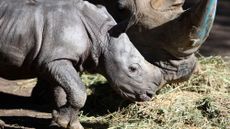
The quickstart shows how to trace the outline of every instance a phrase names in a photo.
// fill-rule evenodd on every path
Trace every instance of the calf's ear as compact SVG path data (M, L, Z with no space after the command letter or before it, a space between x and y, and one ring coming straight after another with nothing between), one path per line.
M134 19L135 16L134 15L129 18L121 22L114 26L108 31L110 35L110 36L114 37L118 37L121 35L119 34L125 33L126 33L126 32L131 26L135 24L135 19L134 21L135 17Z
M110 36L115 37L119 37L121 34L126 32L126 29L128 25L128 22L120 22L122 23L118 23L118 24L114 26L108 31Z

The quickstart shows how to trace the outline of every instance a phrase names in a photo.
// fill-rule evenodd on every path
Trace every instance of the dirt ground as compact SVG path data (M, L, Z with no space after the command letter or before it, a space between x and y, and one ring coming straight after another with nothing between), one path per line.
M46 105L39 105L33 104L29 97L32 89L35 84L36 80L32 80L22 81L23 80L15 81L8 81L0 78L0 117L6 124L6 129L30 129L34 128L41 129L45 129L49 124L51 119L50 110ZM200 53L205 56L216 55L220 55L224 57L226 56L230 56L230 2L226 0L220 0L218 7L218 16L216 17L215 24L209 37L207 41L200 50Z

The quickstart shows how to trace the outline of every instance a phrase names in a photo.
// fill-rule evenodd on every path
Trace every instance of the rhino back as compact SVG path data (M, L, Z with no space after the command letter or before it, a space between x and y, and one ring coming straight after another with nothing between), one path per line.
M5 0L1 0L0 3L0 13L1 11L0 18L0 64L11 65L16 67L20 67L25 64L30 64L32 60L36 55L38 53L40 44L39 40L41 40L41 36L39 36L39 33L41 33L43 24L42 21L43 18L40 11L36 8L32 6L27 6L27 3L22 3L24 2L10 0L6 2Z
M33 72L35 68L35 71L39 70L39 66L45 63L53 61L59 59L68 59L73 61L78 62L83 54L90 48L87 33L84 28L83 24L78 16L78 11L75 5L70 2L72 1L60 0L51 0L47 1L43 0L38 0L34 3L30 1L26 0L0 0L0 72L1 72L0 76L7 74L15 73L15 71L25 71L29 73ZM83 56L87 58L87 55Z

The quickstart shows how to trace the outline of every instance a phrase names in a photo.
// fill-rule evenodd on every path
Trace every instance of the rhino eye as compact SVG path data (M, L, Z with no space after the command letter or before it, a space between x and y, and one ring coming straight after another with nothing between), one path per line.
M132 66L129 67L130 72L134 72L138 69Z
M137 64L133 64L129 66L129 72L133 73L137 73L139 68L139 65Z

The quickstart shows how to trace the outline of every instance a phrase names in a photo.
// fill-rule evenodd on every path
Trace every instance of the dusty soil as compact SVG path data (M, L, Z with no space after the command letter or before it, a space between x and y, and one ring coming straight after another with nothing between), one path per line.
M0 78L0 117L6 124L6 129L29 129L33 128L42 129L46 128L49 124L51 119L50 109L45 105L41 105L33 104L29 96L34 85L36 81L32 80L22 81L23 80L15 81L8 81ZM214 25L210 36L207 41L200 50L200 53L205 56L214 55L230 56L230 2L225 0L219 2L218 11L217 10L218 15L215 21L215 25Z

